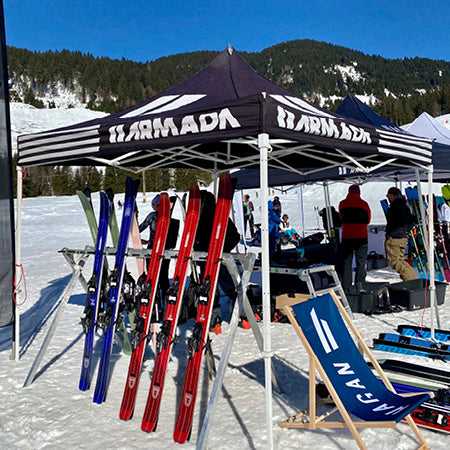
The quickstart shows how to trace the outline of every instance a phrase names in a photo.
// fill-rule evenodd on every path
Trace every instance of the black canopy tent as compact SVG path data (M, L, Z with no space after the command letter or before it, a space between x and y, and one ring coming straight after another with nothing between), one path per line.
M235 167L259 167L259 151L256 137L266 132L270 137L271 153L271 165L277 165L281 168L330 166L337 164L346 165L361 171L370 171L374 166L387 164L428 166L430 162L430 140L407 135L403 136L322 110L258 75L234 50L230 48L220 53L208 66L183 82L147 101L112 115L52 131L20 136L18 140L18 164L22 166L58 164L85 165L102 165L109 164L119 167L198 167L223 170Z
M305 167L326 168L341 167L367 173L384 166L431 168L431 141L382 129L331 113L305 101L257 74L231 46L217 56L210 64L190 78L149 100L110 116L50 131L18 137L18 165L108 165L139 171L160 167L187 167L207 169L217 172L234 168L260 168L261 205L262 256L263 310L264 317L270 317L269 254L267 202L268 166L283 169ZM272 406L270 321L264 321L264 344L263 357L265 362L267 425L268 441L272 446Z

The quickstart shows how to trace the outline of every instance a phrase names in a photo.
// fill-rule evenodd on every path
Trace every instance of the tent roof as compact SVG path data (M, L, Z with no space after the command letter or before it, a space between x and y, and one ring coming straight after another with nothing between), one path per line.
M376 113L361 101L354 94L349 94L343 101L336 112L344 116L358 120L386 129L404 134L407 133L414 136L425 137L433 140L432 159L434 169L434 179L449 179L450 163L450 130L441 125L437 120L432 118L429 114L424 113L411 124L401 128ZM404 175L408 177L410 172L403 170Z
M403 133L406 131L404 130L375 112L363 102L357 98L357 96L353 94L348 94L344 99L339 107L337 108L336 113L346 117L370 124L383 129Z
M420 116L413 121L410 125L404 127L408 132L412 134L417 136L426 137L433 140L436 144L443 146L447 146L450 150L450 130L444 126L437 120L427 113L423 112Z
M427 139L403 135L330 113L292 94L257 74L233 48L229 47L219 54L210 64L190 78L149 100L112 115L52 131L18 137L18 164L23 166L38 165L109 165L147 169L157 167L191 167L222 170L235 167L248 168L259 166L258 136L265 133L270 137L270 166L286 169L293 167L315 167L344 166L366 172L382 164L427 166L431 160L431 142Z

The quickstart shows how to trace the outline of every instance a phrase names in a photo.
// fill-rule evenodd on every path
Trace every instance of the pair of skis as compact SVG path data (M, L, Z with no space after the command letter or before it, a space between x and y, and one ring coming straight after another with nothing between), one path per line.
M118 313L127 253L128 247L128 242L132 220L137 190L137 184L132 178L128 177L126 181L125 196L122 219L118 241L114 267L109 276L109 295L104 311L98 314L97 323L102 325L104 331L102 347L93 402L97 403L102 403L106 396L109 372L109 366L113 342L114 334L120 323L118 319ZM80 388L88 388L90 379L90 366L84 356L82 374L83 380L80 379ZM95 323L92 325L90 332L92 335ZM100 285L98 284L97 291Z
M424 208L426 214L426 207L434 207L433 211L435 212L435 221L434 225L435 229L435 243L434 247L435 259L434 263L435 267L436 278L440 281L450 280L450 268L446 251L443 245L443 242L441 238L440 225L437 216L437 210L435 206L434 197L432 200L432 205L426 204L423 199L419 199L418 188L406 187L405 193L414 216L419 224L418 228L424 249L426 248L427 236L423 236L423 231L420 225L422 216L421 218L420 202L424 202Z
M79 383L79 389L85 391L89 388L91 379L91 372L93 349L93 345L101 293L103 271L105 260L104 251L106 243L110 213L110 206L108 197L106 193L100 192L100 212L93 267L93 273L88 282L87 302L84 311L84 315L81 320L82 326L85 333L85 341L83 353L82 366Z
M446 361L450 360L450 332L443 330L437 330L435 334L435 339L431 340L431 330L427 328L423 328L407 325L401 325L397 328L400 334L390 333L381 333L378 339L374 339L374 346L376 349L398 353L427 357Z
M450 432L450 393L448 385L438 389L434 386L423 384L418 384L413 381L400 380L394 380L389 377L392 385L397 393L407 395L428 392L433 392L434 396L433 398L423 403L410 414L413 420L417 425L437 431L448 433Z
M114 195L112 188L100 193L100 204L99 225L97 222L94 211L91 196L91 192L88 187L83 191L76 191L82 205L88 223L92 238L95 244L95 250L92 276L88 282L86 304L81 321L85 335L85 341L79 385L79 389L84 391L89 389L91 378L91 371L94 335L97 327L96 323L102 297L105 293L102 287L105 283L105 276L109 271L107 261L104 255L104 251L107 238L108 224L114 246L117 247L119 236L119 229L115 213L114 204ZM131 345L126 334L125 328L121 329L123 336L123 351L131 353Z
M182 395L174 433L174 440L181 443L185 442L191 432L202 357L208 341L209 326L213 305L232 197L231 179L228 174L222 174L219 181L219 191L203 280L199 290L197 314L192 337L188 341L189 357ZM154 431L158 420L167 366L171 350L176 342L175 332L181 305L187 269L189 264L198 222L200 207L200 194L197 187L191 188L183 235L172 284L167 295L167 305L161 329L156 338L157 343L155 364L141 428L148 432ZM142 362L142 358L148 331L148 309L142 310L142 305L138 315L144 319L144 331L142 337L132 355L119 418L129 420L133 414ZM152 257L158 255L152 248ZM158 218L157 233L160 222ZM151 276L150 261L149 276ZM149 308L152 302L150 297Z

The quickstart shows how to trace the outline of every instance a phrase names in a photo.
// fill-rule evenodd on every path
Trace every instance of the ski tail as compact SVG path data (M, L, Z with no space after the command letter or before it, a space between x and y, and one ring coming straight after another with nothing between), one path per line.
M173 280L166 297L166 309L162 327L156 338L157 343L156 358L150 387L141 427L143 431L151 432L155 429L158 419L164 385L167 366L172 349L176 343L176 329L180 312L183 296L186 276L189 264L191 263L191 255L198 223L201 201L199 187L193 186L190 190L188 208L177 261L174 272Z
M209 324L212 311L224 242L232 197L232 186L230 176L226 174L221 174L219 182L219 190L207 259L204 272L203 282L199 289L197 314L192 336L188 341L188 364L173 437L176 442L183 443L189 438L191 432L201 364L204 350L208 343Z

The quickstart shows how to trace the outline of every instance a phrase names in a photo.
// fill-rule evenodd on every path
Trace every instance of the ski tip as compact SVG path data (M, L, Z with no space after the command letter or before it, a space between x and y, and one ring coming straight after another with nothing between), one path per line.
M102 404L104 402L105 398L105 397L104 393L94 392L93 403Z
M222 173L220 176L219 181L219 185L218 198L222 198L231 199L233 194L232 193L233 189L232 188L232 184L230 175L227 173Z
M200 193L200 189L199 189L198 185L192 185L189 191L189 198L200 199L201 197Z
M89 383L80 381L79 386L79 390L83 391L87 391L89 388Z

